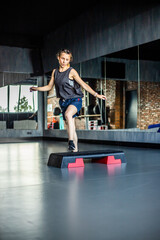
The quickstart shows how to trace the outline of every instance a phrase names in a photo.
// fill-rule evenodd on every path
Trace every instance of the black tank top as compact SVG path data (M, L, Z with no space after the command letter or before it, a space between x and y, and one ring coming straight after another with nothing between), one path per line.
M60 73L59 69L56 69L54 73L54 79L56 92L57 98L60 98L65 100L68 99L80 97L83 97L83 94L81 90L81 87L75 80L69 79L69 74L72 68L73 67L71 67L66 70L67 71L61 72Z

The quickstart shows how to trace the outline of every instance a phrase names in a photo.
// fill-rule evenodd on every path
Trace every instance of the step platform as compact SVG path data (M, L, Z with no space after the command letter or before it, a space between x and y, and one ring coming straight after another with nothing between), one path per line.
M90 151L72 152L52 153L50 154L48 162L48 166L50 166L60 168L65 168L80 167L84 167L84 159L91 159L91 162L93 162L105 164L120 164L128 162L126 160L126 159L125 155L123 151L103 150L99 150L95 151Z

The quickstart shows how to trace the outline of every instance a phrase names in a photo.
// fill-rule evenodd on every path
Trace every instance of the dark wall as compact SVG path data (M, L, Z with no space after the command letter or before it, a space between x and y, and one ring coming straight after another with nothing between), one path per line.
M137 3L132 5L129 1L128 5L118 4L99 4L88 12L85 13L73 21L67 23L56 31L51 33L44 38L43 59L44 71L48 72L52 70L56 64L56 52L61 48L68 48L72 50L74 58L74 63L78 63L101 56L128 48L151 41L155 40L160 38L160 4L147 4L141 5Z
M31 49L24 48L10 47L4 46L0 46L0 72L4 72L23 73L33 73L33 67L31 59Z
M0 47L0 72L20 73L31 73L36 75L37 76L42 75L43 71L42 61L41 56L40 50L38 49L32 49L15 47L1 46Z

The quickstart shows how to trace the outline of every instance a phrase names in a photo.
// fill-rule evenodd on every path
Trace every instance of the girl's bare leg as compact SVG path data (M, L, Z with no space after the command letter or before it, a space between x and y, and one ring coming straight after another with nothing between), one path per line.
M78 140L75 126L75 120L76 119L72 118L74 122L73 127L74 125L75 130L73 129L74 130L73 133L73 138L71 139L70 137L69 140L73 140L75 147L75 148L74 152L78 151ZM68 124L66 120L66 127L68 134L69 137L69 133Z
M75 123L75 118L74 120L73 115L75 115L77 111L77 108L73 105L69 105L69 106L66 111L65 113L66 123L66 124L68 135L69 140L73 140L73 141L75 145L75 150L73 151L78 151L77 141L78 141L76 132Z

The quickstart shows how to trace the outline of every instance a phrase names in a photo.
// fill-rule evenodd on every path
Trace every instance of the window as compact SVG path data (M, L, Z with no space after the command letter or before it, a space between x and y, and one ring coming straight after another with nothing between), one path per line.
M32 86L27 85L23 85L19 87L21 88L20 92L19 108L19 111L22 110L20 111L24 110L26 112L33 112L37 111L38 107L37 106L37 91L30 92L29 89ZM21 108L20 110L20 104L25 104L26 107L23 109Z
M0 88L0 112L7 112L8 110L8 102L7 98L8 100L7 95L7 86L5 87Z
M9 86L9 112L17 112L16 109L18 109L18 105L19 93L19 86L16 86L13 85Z
M8 87L10 88L9 93L10 91L9 98L9 112L33 112L37 111L38 107L37 94L37 92L30 92L29 90L31 86L32 85L15 85L17 86L12 85Z

